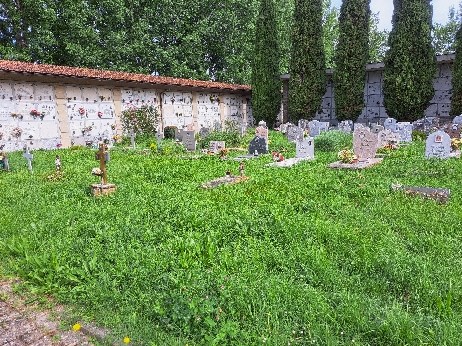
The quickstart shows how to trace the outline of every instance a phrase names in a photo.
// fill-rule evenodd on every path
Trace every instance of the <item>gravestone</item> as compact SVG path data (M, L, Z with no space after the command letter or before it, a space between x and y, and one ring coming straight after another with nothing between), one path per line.
M352 120L343 120L345 121L341 121L338 125L338 130L344 132L351 133L353 130L354 124Z
M369 128L362 127L358 128L354 131L353 140L353 150L359 161L365 161L369 159L373 159L376 155L378 138L377 139L377 134L372 133Z
M267 154L268 152L267 148L267 144L264 138L256 136L255 136L253 140L250 142L248 152L249 155L256 155Z
M412 123L408 122L398 122L400 123L396 123L396 131L392 131L398 133L400 142L408 142L406 143L412 142L412 133L413 127Z
M428 136L426 143L426 149L425 154L426 158L432 158L445 159L449 158L451 149L451 140L448 134L443 131L436 131Z
M241 125L240 128L240 133L241 137L244 137L247 131L247 126L245 125Z
M391 130L392 132L396 132L396 126L397 122L396 119L392 118L386 118L384 122L384 129Z
M210 131L210 129L206 127L201 127L200 131L199 129L199 134L201 138L204 138L209 135Z
M462 128L462 124L451 124L446 132L447 132L451 139L460 139L461 137Z
M303 139L296 142L296 158L301 158L314 159L314 140L312 137L308 137Z
M215 154L219 153L220 150L225 148L225 141L210 141L209 146L209 152Z
M308 123L309 132L309 136L314 137L318 136L321 132L328 131L329 127L329 122L320 122L317 120L313 120Z
M304 135L304 131L303 129L299 127L294 125L291 125L287 127L287 138L289 142L295 142L303 139Z
M462 124L462 115L458 115L460 116L456 116L453 120L453 124Z
M33 154L30 153L28 147L26 147L24 153L23 152L23 157L27 160L28 170L31 172L29 173L33 173L32 162L33 158Z
M377 134L383 130L384 130L384 127L378 124L372 124L370 128L372 133L376 133Z
M298 122L298 127L302 128L303 129L309 129L309 125L310 121L305 119L300 119Z
M136 149L136 145L135 140L136 135L134 131L132 130L130 131L130 135L131 145L132 149Z
M174 127L175 133L175 140L180 141L180 143L183 139L183 133L184 131L179 129L176 127Z
M378 141L377 146L377 148L383 148L388 145L395 145L399 144L399 136L394 132L388 129L384 129L377 134Z
M403 186L399 184L392 184L392 190L397 191L403 191L406 195L415 196L420 196L426 198L432 199L438 201L436 202L444 203L448 202L450 195L450 190L448 189L437 188L425 187Z
M183 129L182 134L182 142L186 149L186 150L191 151L195 151L196 149L195 131L184 131Z
M266 151L268 151L268 129L266 125L266 122L260 120L259 125L255 130L255 136L261 138L263 138L266 144Z

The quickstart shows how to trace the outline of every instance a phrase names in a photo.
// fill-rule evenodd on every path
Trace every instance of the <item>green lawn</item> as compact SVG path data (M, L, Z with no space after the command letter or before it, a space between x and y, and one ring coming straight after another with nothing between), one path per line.
M332 136L316 141L316 161L303 163L288 169L266 168L270 156L246 162L246 174L252 178L245 183L208 190L199 189L200 184L223 175L228 168L237 174L238 162L210 157L188 161L177 156L145 155L114 148L109 166L109 181L119 186L115 195L94 199L89 193L89 185L97 181L89 172L97 166L92 149L35 151L34 175L29 174L20 152L12 154L9 160L14 172L0 172L0 255L3 274L21 276L33 291L51 293L62 301L78 308L84 316L110 328L115 335L129 335L135 344L151 345L460 345L462 330L462 162L456 158L444 161L424 160L424 142L414 143L390 154L380 165L364 171L331 170L326 165L336 160L338 144L330 151L318 150L327 147ZM450 202L445 205L390 190L391 183L451 188ZM55 154L61 155L65 179L55 182L47 181L46 176L53 172ZM294 145L286 143L279 133L271 133L272 147L285 145L294 156Z

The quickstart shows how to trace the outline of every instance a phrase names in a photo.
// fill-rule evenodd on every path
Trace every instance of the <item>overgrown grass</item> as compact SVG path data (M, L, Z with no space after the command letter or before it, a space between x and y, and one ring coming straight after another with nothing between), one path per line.
M3 273L21 276L34 291L51 293L64 302L80 307L83 315L111 328L116 335L129 335L135 343L146 345L285 345L289 344L349 345L459 345L462 331L462 188L460 182L462 167L460 160L437 161L424 159L424 144L419 142L390 153L381 165L362 171L330 170L326 165L336 160L337 151L316 151L316 160L302 163L289 169L267 168L263 165L272 159L268 156L246 162L246 174L252 178L244 183L205 191L197 187L202 183L223 175L228 168L237 174L238 162L210 157L197 160L186 160L173 156L145 155L114 149L109 167L109 181L118 185L116 194L105 198L92 198L88 186L96 180L89 173L97 164L92 150L34 151L34 175L29 174L20 152L9 156L13 172L0 174L0 256ZM447 205L390 191L390 185L397 182L412 185L451 188L452 196ZM51 182L45 177L54 170L55 154L61 155L64 174L62 180ZM277 133L271 133L270 149L284 146L290 158L295 148ZM329 141L336 147L344 142L342 138Z

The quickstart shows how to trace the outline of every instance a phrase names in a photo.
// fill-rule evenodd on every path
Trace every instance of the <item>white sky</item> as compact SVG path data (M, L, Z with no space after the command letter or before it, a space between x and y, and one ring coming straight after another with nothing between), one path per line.
M384 29L391 30L391 19L393 11L393 0L371 0L371 11L374 13L379 13L380 20L379 27L380 31ZM457 11L461 0L432 0L433 10L433 22L443 24L448 21L449 8L453 5ZM332 0L332 7L340 8L342 0Z

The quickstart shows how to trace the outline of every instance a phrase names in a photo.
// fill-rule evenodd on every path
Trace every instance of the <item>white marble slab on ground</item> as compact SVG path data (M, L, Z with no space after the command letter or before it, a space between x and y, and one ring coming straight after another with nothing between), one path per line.
M303 161L309 161L314 159L310 158L306 157L308 158L294 158L286 159L280 162L273 162L266 165L266 166L271 167L290 167Z

